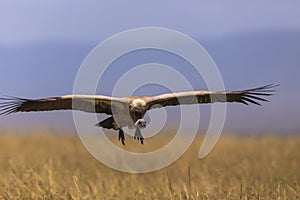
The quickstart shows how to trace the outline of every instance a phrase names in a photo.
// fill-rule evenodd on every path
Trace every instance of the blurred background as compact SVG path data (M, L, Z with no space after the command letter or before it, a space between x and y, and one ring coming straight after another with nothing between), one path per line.
M227 116L223 132L246 133L255 133L298 134L300 129L300 111L298 103L300 87L299 81L300 69L300 1L294 0L278 1L274 0L258 1L188 1L176 4L172 1L158 1L144 2L136 0L128 1L83 1L61 0L44 1L30 0L26 1L6 0L0 0L0 94L29 98L39 98L64 95L72 93L73 85L76 74L82 62L92 49L102 41L115 34L130 29L150 26L174 29L190 36L198 42L205 48L217 65L222 75L227 90L246 89L272 83L280 84L274 96L270 97L270 103L263 103L263 106L228 105ZM8 116L0 116L0 130L13 129L28 130L38 126L57 131L74 128L72 113L68 111L55 111L57 112L12 114ZM162 63L179 68L188 67L171 56L153 51L143 51L121 59L113 64L112 73L107 73L105 78L107 82L98 89L99 94L110 95L116 71L126 65L129 68L143 63L154 62ZM140 95L155 95L165 92L163 88L155 87L156 89L136 91ZM206 89L205 83L190 76L190 81L195 89ZM202 117L204 130L209 118L209 107L202 105L203 113ZM169 108L169 113L177 112L176 108ZM99 115L104 119L106 115Z

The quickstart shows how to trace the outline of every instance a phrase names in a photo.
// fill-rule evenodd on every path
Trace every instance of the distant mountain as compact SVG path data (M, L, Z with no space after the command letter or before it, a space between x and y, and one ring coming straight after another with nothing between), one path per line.
M269 32L251 33L236 35L229 37L221 38L218 40L202 41L198 39L212 57L218 66L228 87L231 88L242 84L247 86L251 83L256 82L267 81L271 82L276 81L283 83L287 82L290 83L287 88L284 83L282 86L286 89L294 90L295 88L299 88L299 83L296 77L300 72L300 32L270 31ZM231 80L232 73L240 75L241 79Z

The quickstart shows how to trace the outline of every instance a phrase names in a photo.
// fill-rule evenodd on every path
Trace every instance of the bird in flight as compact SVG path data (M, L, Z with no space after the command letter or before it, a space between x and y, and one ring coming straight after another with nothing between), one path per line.
M144 139L141 133L141 129L145 128L147 123L144 117L148 110L162 107L189 104L201 104L223 102L221 103L232 102L242 103L246 105L251 104L260 105L259 101L269 101L263 97L272 95L274 91L273 88L278 85L270 84L264 86L246 90L236 91L193 91L173 93L169 93L156 96L137 96L118 98L99 95L69 95L58 97L54 97L38 99L29 99L14 97L8 97L0 98L0 115L9 114L19 112L49 111L58 110L77 110L92 113L104 113L111 116L95 125L97 126L108 129L118 130L119 135L119 139L125 146L125 137L122 127L136 128L134 138L135 139L139 140L143 145Z

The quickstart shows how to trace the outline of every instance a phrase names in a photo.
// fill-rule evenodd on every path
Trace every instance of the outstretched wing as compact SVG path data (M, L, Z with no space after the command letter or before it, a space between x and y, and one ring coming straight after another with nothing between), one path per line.
M182 104L200 104L220 102L235 102L242 103L247 105L250 103L260 105L259 101L269 101L260 96L269 96L273 94L274 90L271 89L278 85L270 84L268 85L251 89L239 91L226 91L222 92L202 91L192 91L188 92L172 93L160 95L152 97L148 97L146 101L149 109L157 108L161 106L165 107L166 106L174 106Z
M101 113L112 114L112 107L116 107L121 108L124 106L128 106L128 98L116 98L98 95L66 95L68 96L55 97L40 99L27 99L14 97L10 97L0 98L1 102L0 103L0 114L8 114L18 112L46 111L61 110L78 110L86 112L95 113Z

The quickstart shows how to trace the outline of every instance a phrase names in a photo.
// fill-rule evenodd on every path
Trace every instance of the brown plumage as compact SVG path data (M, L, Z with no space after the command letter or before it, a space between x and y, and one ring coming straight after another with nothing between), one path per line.
M246 104L253 104L260 105L259 101L269 101L262 97L272 95L274 91L273 88L278 85L270 84L268 85L252 89L237 91L223 91L219 92L205 91L194 91L174 93L164 94L151 97L130 97L118 98L99 95L71 95L39 99L28 99L13 97L8 97L0 98L0 115L9 114L17 112L51 111L54 110L76 110L93 113L104 113L113 116L95 125L105 128L111 128L119 131L119 138L123 144L125 139L122 128L127 126L136 128L136 133L135 138L139 140L143 143L143 138L140 129L146 127L146 122L143 118L146 112L151 109L168 106L174 106L184 104L200 104L222 102L234 102Z

